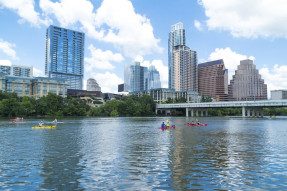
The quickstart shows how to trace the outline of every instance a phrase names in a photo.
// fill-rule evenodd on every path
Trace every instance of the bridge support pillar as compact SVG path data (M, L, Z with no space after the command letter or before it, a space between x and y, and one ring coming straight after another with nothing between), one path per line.
M255 117L255 110L253 108L252 113L252 117Z
M247 117L250 117L250 109L247 109Z
M246 117L246 112L245 107L242 107L242 117Z
M262 119L264 117L263 110L260 110L259 113L259 115Z
M194 117L194 111L195 110L191 109L191 117Z
M166 110L166 116L171 116L171 110Z
M256 116L258 119L260 115L260 111L258 109L256 112Z
M202 109L201 111L201 117L205 116L204 115L204 111Z
M189 110L190 109L186 108L186 117L189 117Z
M196 117L200 116L199 115L199 111L197 109L196 111Z
M208 117L208 110L206 110L206 117Z

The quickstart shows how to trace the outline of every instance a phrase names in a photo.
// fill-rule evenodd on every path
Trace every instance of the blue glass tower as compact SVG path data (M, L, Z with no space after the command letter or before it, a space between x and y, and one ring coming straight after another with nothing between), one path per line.
M67 89L77 89L81 90L83 87L84 60L84 45L85 35L84 33L71 30L50 25L47 30L46 35L46 48L45 69L45 73L48 77L53 78L57 78L64 79L68 85Z

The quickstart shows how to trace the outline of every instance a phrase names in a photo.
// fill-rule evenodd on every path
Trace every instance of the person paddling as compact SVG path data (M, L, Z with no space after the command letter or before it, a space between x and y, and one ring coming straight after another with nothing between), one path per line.
M161 127L162 130L166 129L166 126L164 122L162 122Z
M166 123L166 128L169 128L170 127L170 123L168 119Z

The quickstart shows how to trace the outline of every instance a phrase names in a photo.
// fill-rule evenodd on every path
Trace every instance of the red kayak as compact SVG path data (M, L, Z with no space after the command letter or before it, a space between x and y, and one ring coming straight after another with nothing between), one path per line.
M187 123L188 126L207 126L208 124L201 123L197 124L191 123Z

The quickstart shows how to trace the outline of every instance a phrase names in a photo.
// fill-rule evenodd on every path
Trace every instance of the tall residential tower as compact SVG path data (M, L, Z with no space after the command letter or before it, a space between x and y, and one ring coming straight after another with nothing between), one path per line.
M172 24L171 30L169 34L168 45L168 76L168 88L173 89L174 89L174 76L173 57L173 51L175 46L185 46L185 30L183 25L184 24L180 22L173 25Z
M173 25L169 34L168 58L169 62L169 88L178 91L198 91L197 72L197 53L185 45L185 31L182 23L178 23Z
M85 34L81 32L71 30L50 25L47 30L46 35L46 49L45 74L49 77L64 79L68 85L68 89L77 89L81 90L83 87L84 62L84 44Z

